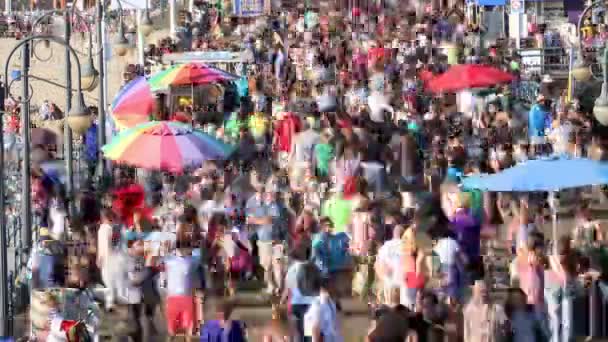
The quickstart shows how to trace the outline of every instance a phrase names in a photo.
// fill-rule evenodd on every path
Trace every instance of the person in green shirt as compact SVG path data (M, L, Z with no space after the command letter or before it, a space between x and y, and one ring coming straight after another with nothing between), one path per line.
M225 122L224 127L224 133L225 137L229 139L232 142L237 142L239 138L239 133L241 129L247 127L247 120L242 118L237 112L232 112L230 119Z
M343 198L343 194L341 190L340 190L335 194L323 204L322 211L321 215L329 218L333 224L335 233L345 232L348 225L350 223L353 210L353 202L349 200Z
M314 154L316 170L318 177L325 178L329 175L329 169L330 161L334 159L335 153L333 146L330 144L331 136L328 132L322 132L320 139L320 143L315 146L314 150Z

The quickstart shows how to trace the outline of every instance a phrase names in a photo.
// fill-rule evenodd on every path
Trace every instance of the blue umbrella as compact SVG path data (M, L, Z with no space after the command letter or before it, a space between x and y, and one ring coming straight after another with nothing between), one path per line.
M583 158L549 157L524 162L494 175L483 175L467 177L463 180L462 185L465 189L473 189L496 192L554 192L564 189L595 185L608 184L608 163L595 161ZM555 240L557 234L557 206L552 205L553 236ZM556 252L557 245L553 244Z
M544 191L549 192L572 188L595 185L608 184L608 163L595 161L584 158L551 157L533 160L522 163L496 174L472 176L465 178L462 183L464 189L475 189L496 192L529 192Z

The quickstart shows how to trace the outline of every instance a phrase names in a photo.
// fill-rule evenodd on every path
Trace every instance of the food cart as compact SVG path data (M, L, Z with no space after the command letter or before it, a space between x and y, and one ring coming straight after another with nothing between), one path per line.
M222 98L224 94L224 89L221 85L213 83L204 85L172 87L163 93L167 94L168 108L170 113L174 113L181 105L194 104L204 107L211 104L217 104ZM195 62L207 64L235 74L241 74L243 64L240 52L222 51L208 51L202 52L198 51L196 52L190 52L166 54L162 58L163 64L175 64Z

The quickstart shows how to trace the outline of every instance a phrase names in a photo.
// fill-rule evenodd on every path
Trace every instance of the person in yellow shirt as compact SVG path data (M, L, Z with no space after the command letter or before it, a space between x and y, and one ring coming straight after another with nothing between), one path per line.
M257 152L263 152L268 144L268 133L270 124L270 120L266 114L262 112L256 112L248 117L247 125L254 139L256 146Z

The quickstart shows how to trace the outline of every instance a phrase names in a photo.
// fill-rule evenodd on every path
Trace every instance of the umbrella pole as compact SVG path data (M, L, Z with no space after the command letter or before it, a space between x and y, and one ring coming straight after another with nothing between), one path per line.
M552 191L550 194L550 205L552 213L552 225L553 245L553 249L554 255L557 255L557 241L558 237L557 228L557 210L556 191Z

